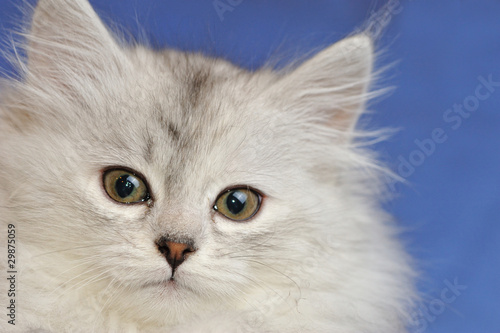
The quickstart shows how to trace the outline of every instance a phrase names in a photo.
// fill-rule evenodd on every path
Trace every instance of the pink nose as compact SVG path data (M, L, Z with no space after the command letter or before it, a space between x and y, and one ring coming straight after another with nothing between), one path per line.
M184 262L188 256L196 251L192 245L188 243L182 243L168 240L167 238L162 238L157 241L157 245L159 250L165 257L168 263L172 269L172 276L176 269L176 268Z

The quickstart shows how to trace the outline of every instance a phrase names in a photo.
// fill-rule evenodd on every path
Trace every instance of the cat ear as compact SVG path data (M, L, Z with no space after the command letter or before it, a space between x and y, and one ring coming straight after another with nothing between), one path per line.
M285 103L292 103L286 106L309 113L319 115L322 119L326 119L329 124L339 130L346 131L352 130L364 108L368 95L368 89L372 76L373 58L374 60L372 40L367 36L362 34L344 39L325 49L303 63L283 78L281 94L287 98Z
M82 75L87 76L100 70L106 70L117 63L113 60L121 50L87 0L40 0L34 11L30 31L27 35L28 44L27 51L29 71L38 77L42 77L66 86L71 83L66 81Z

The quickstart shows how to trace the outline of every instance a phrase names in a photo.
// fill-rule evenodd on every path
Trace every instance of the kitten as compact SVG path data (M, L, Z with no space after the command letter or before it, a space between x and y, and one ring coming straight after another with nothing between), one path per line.
M332 45L296 67L277 72L266 69L250 73L223 60L169 50L157 52L141 46L122 45L113 38L86 0L40 0L34 11L31 27L26 37L27 62L18 64L23 78L3 83L0 110L0 215L2 239L14 239L14 267L7 267L7 246L2 242L0 305L4 309L15 301L15 321L4 314L0 326L2 332L39 330L49 332L403 332L413 298L412 271L388 217L378 206L383 171L361 141L369 134L353 127L373 93L368 90L372 80L373 48L369 36L356 35ZM6 295L11 282L5 278L6 271L13 271L15 297Z

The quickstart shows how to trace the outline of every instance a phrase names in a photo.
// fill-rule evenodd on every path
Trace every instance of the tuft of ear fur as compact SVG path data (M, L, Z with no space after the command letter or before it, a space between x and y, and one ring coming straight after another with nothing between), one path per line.
M309 114L314 113L318 117L326 120L328 124L341 131L351 131L354 127L358 118L364 109L365 103L369 97L368 93L369 85L372 79L372 70L374 59L372 40L366 34L359 34L342 40L323 50L283 77L280 83L281 88L279 92L288 102L290 108Z
M120 48L87 0L40 0L34 11L30 32L26 35L27 40L28 72L38 80L50 80L49 84L67 89L73 86L78 79L94 74L95 79L97 72L106 72L115 67L120 67L117 58L120 54Z

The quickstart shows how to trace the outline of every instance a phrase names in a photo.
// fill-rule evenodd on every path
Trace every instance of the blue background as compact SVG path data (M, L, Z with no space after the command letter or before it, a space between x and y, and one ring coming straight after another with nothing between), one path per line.
M423 274L419 288L427 297L414 316L418 332L500 332L500 86L493 87L489 97L479 100L474 97L480 76L500 83L500 2L492 0L393 1L393 10L379 20L373 28L385 27L378 44L384 52L378 64L398 63L386 73L383 83L398 87L391 95L372 106L378 112L366 119L371 127L391 127L401 129L391 139L376 146L387 163L408 181L408 185L392 184L396 198L386 205L406 231L402 236ZM300 54L337 41L359 27L374 13L381 13L382 1L354 0L333 1L279 0L220 0L230 8L218 13L212 0L167 1L163 0L96 0L91 2L106 21L113 20L135 35L148 38L155 47L169 46L187 50L199 50L229 59L247 68L257 69L267 59L278 54ZM0 0L0 23L3 36L21 14L16 8L17 0ZM443 302L442 293L451 282L464 286L454 301ZM458 125L458 118L444 118L459 115L448 110L465 103L469 110ZM436 128L441 129L440 142L429 143ZM426 148L419 148L415 140L426 143ZM484 88L479 88L482 95L489 91ZM7 68L1 61L0 67Z

